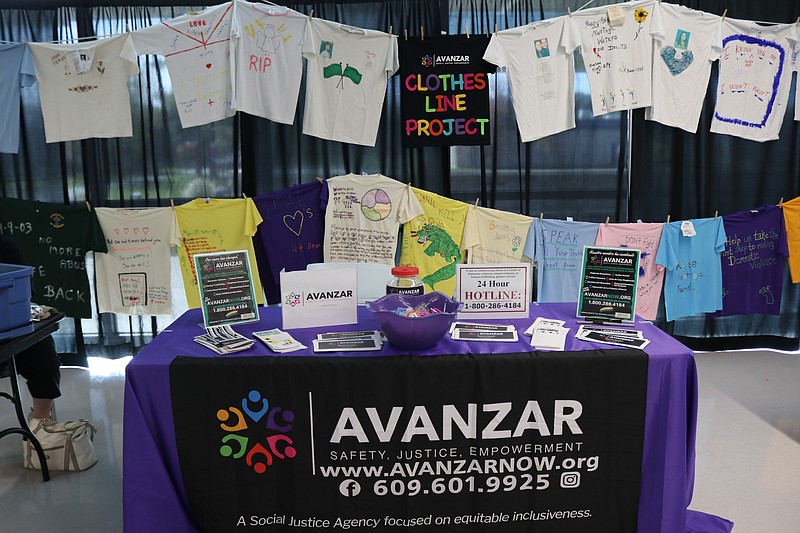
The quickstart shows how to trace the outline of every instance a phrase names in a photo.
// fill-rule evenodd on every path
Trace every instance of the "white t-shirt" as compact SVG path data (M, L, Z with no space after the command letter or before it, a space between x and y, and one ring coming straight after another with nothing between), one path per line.
M651 29L654 43L653 54L652 106L645 110L645 118L685 130L691 133L696 133L713 61L718 59L722 50L721 33L721 17L675 4L659 2L655 4Z
M165 57L182 126L186 128L221 120L234 114L232 107L230 36L233 7L231 1L199 12L191 12L133 32L134 43L137 54L157 54Z
M134 315L149 315L168 314L172 313L170 250L170 245L180 245L181 239L173 208L133 209L96 208L96 213L107 242L108 254L95 254L97 286L98 311Z
M394 265L399 225L425 213L421 204L408 185L379 174L367 175L351 174L327 179L327 189L323 189L323 199L327 194L327 202L325 218L325 234L323 248L325 262L367 262Z
M719 60L719 76L716 105L711 127L711 132L731 135L761 142L778 139L789 96L793 66L793 51L799 39L798 25L793 23L764 26L752 21L725 18L722 22L723 50Z
M29 43L32 58L38 82L47 143L93 138L132 137L132 126L129 91L126 78L139 73L136 55L129 34L119 36L96 41L65 45L61 44Z
M558 133L575 127L574 98L574 60L572 52L567 53L562 44L562 37L567 17L558 17L498 32L493 35L483 59L507 71L518 126L522 141L527 142Z
M293 124L295 115L303 68L302 49L307 16L285 7L235 0L231 34L234 53L233 70L233 109L284 124Z
M654 2L646 0L588 9L572 13L565 34L564 45L568 53L580 48L588 77L592 99L593 115L598 116L610 112L651 106L652 39L650 31ZM608 12L611 7L620 9L625 21L620 25L610 26Z
M467 260L469 264L492 264L521 262L526 241L533 218L519 214L488 208L471 205L466 218L461 248L468 252Z
M388 77L395 73L399 67L396 36L378 31L358 28L313 17L308 23L303 46L303 55L308 59L303 133L320 138L367 146L374 146L380 121Z

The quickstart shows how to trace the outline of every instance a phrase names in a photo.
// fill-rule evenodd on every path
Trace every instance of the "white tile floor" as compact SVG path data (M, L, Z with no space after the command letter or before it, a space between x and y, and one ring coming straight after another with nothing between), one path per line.
M735 522L734 533L797 533L800 529L800 401L800 355L768 352L697 353L700 382L696 481L692 508L725 517ZM122 402L125 359L113 361L93 358L90 369L63 368L63 397L56 402L59 419L89 418L98 430L95 440L99 463L90 470L80 473L54 472L50 482L43 484L39 473L22 469L21 440L17 435L0 439L0 508L2 512L2 531L46 533L119 533L122 529L122 447ZM0 427L7 427L14 418L13 410L6 400L0 398ZM0 380L0 390L8 390L8 379Z

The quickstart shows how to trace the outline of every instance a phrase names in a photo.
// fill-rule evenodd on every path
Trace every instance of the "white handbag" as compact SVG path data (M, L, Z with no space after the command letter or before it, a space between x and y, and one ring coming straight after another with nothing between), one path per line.
M92 441L97 430L86 420L59 422L43 419L31 430L42 446L49 470L80 471L88 469L97 462L97 458ZM35 449L30 440L24 440L23 445L25 467L40 470L41 466Z

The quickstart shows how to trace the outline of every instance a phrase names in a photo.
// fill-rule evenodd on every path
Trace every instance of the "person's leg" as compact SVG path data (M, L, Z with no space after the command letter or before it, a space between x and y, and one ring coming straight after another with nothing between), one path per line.
M48 337L17 355L15 361L18 371L27 381L28 388L33 399L32 406L31 418L47 419L51 417L52 411L53 399L60 396L60 361L52 337Z

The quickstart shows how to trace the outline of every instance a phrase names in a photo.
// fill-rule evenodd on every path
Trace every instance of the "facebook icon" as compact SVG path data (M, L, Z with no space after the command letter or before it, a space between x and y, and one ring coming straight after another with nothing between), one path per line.
M352 497L357 496L361 492L361 488L360 484L356 481L351 479L347 479L342 481L339 487L340 492L343 496L348 497Z

